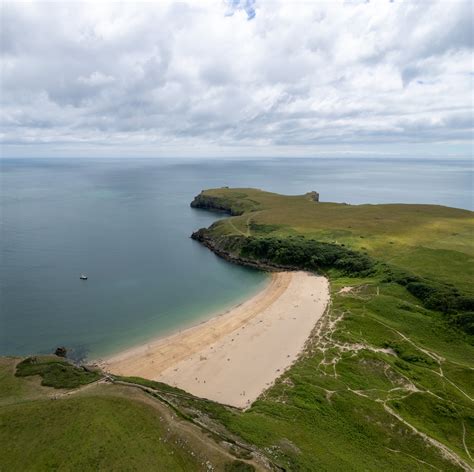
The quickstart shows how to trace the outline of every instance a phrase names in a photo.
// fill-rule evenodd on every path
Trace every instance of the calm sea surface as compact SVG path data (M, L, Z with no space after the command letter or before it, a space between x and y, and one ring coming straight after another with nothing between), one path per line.
M311 190L319 190L322 200L355 203L402 202L431 203L472 209L472 164L468 161L365 159L286 159L249 161L117 159L1 159L0 164L1 231L0 290L0 356L47 352L62 344L73 350L76 357L95 357L105 355L177 329L241 301L261 288L268 278L260 272L226 263L189 238L192 231L212 223L219 216L188 207L192 198L204 188L224 186L256 187L281 193L301 194ZM89 281L79 281L80 272L88 273Z

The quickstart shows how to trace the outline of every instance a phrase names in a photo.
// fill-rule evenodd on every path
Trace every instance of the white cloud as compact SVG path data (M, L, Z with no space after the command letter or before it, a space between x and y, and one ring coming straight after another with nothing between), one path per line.
M200 2L74 3L3 2L1 17L1 97L2 154L60 153L71 156L92 149L100 153L113 154L126 146L134 153L192 155L205 149L208 153L280 154L297 155L317 154L321 149L362 149L375 145L413 144L415 152L434 151L439 143L449 143L469 151L472 132L472 2L457 1L289 2L237 0Z

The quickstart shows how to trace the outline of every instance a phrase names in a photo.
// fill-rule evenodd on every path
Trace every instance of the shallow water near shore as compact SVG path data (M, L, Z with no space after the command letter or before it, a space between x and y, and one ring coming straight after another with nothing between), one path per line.
M301 194L311 190L319 190L322 200L355 203L401 202L432 203L470 209L472 169L468 161L360 159L287 159L250 161L173 159L1 159L1 177L0 355L20 355L49 352L61 344L73 350L76 358L103 356L179 329L235 304L257 292L267 283L268 277L260 272L225 262L188 237L194 230L208 225L223 216L189 208L191 199L204 188L224 186L255 187L282 193ZM78 280L81 272L88 273L88 281Z

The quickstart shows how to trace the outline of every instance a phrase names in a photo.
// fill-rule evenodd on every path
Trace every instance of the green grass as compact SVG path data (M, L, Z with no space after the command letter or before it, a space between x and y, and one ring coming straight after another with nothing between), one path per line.
M459 296L472 297L473 214L468 211L429 205L349 205L334 203L313 203L305 196L284 196L252 189L216 189L203 192L205 197L215 201L225 198L227 206L238 200L240 209L247 207L240 215L218 221L205 231L206 236L231 252L246 255L242 248L249 244L263 244L270 239L286 246L296 240L318 255L318 248L311 241L333 245L367 255L375 264L375 271L344 271L335 264L320 267L330 279L332 290L332 307L325 319L322 336L314 335L305 355L288 371L247 412L239 413L203 403L200 407L235 434L265 450L273 459L288 470L306 471L321 470L462 470L457 458L470 468L474 465L468 454L474 455L473 362L474 357L473 338L459 329L453 321L454 312L445 313L431 309L437 305L424 293L432 289L457 300ZM425 438L430 438L445 446L457 459L447 459L438 447L429 446ZM265 260L278 245L272 245L272 251L253 251L252 258ZM310 254L303 253L306 263L298 267L310 268ZM338 293L343 286L353 286L353 291L346 294ZM234 243L245 237L244 244ZM402 280L410 277L410 284Z
M5 404L16 403L23 401L27 401L38 398L44 395L45 388L40 385L40 379L37 377L22 378L15 376L17 360L13 358L0 357L0 406Z
M87 396L54 401L47 400L18 405L10 405L0 410L0 442L3 446L0 456L0 470L44 471L61 470L93 471L100 470L159 470L182 471L197 470L198 463L190 454L175 446L156 411L149 406L123 398Z
M10 471L17 470L28 471L75 470L80 471L113 470L162 470L181 471L196 470L198 466L196 458L183 448L175 446L175 438L168 432L158 411L150 406L136 400L118 395L110 385L108 395L95 390L91 395L58 395L54 389L43 386L47 384L56 388L73 388L90 383L101 377L97 373L85 371L56 356L38 356L34 362L31 357L20 362L12 358L0 358L0 442L2 449L0 456L0 470ZM42 380L42 387L38 379L39 375Z

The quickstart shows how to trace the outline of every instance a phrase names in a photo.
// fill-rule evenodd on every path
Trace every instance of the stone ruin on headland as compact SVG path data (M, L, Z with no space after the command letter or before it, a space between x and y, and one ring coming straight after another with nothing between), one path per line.
M315 202L319 202L319 193L315 191L311 191L311 192L306 193L306 196L311 200Z

